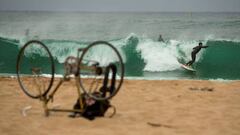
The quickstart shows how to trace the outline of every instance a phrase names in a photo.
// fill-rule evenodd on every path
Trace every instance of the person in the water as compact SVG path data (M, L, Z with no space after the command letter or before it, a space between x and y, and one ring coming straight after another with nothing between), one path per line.
M187 63L184 65L190 66L194 63L196 58L196 54L203 48L207 48L209 46L203 46L201 42L200 42L198 46L194 47L192 53L191 54L192 60L191 60Z
M158 41L163 42L164 42L164 41L161 34L160 33L158 40Z

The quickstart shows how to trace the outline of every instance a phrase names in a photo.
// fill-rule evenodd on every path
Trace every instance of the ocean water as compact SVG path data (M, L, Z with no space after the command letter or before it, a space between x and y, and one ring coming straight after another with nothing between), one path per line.
M145 79L211 79L240 80L240 13L187 13L189 12L177 13L158 12L154 13L100 13L78 12L0 12L0 74L6 74L11 75L16 73L16 63L17 55L21 47L28 41L34 39L42 41L48 47L54 58L56 70L56 74L64 74L63 63L65 58L71 55L76 55L77 49L84 47L95 41L100 40L108 41L118 49L124 60L125 68L125 76L131 78L136 79L140 78ZM178 61L186 62L190 60L192 48L200 42L210 47L203 49L197 55L197 59L193 66L198 72L190 72L181 68ZM165 42L159 42L157 37L161 34ZM98 49L96 53L105 53L105 49ZM38 60L44 64L44 59L39 56Z

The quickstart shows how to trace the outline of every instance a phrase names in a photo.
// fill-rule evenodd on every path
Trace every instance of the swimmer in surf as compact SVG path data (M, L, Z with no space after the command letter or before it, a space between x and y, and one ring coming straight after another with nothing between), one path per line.
M158 41L163 42L164 42L164 41L161 34L160 33L158 40Z

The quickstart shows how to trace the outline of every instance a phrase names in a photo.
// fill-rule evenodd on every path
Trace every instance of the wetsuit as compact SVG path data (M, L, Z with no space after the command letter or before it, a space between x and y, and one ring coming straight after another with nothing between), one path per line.
M158 41L163 42L164 42L164 41L161 35L159 35Z
M203 48L207 48L209 46L199 46L201 45L194 47L192 53L191 54L192 60L187 63L185 64L189 66L190 66L194 63L196 58L196 54Z
M165 41L163 39L160 35L158 41L163 42Z

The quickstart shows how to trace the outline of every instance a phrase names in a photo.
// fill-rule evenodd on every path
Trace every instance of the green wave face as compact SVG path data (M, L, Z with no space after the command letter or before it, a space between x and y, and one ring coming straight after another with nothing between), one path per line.
M240 44L239 42L225 41L208 41L207 44L209 46L206 50L202 55L201 59L196 63L197 75L201 78L212 78L235 79L239 79L240 77Z
M185 42L173 40L169 40L164 43L145 38L139 38L138 36L130 34L127 38L108 41L118 49L124 60L126 70L124 74L128 77L138 77L160 79L169 79L167 78L176 79L222 79L231 80L240 79L240 42L236 41L214 40L204 41L204 45L208 45L209 47L200 51L193 66L198 71L194 73L186 71L180 67L178 61L186 62L191 59L190 55L193 47L197 45L198 41L189 41ZM54 40L42 40L43 43L47 45L54 58L54 62L56 69L56 74L63 74L64 72L63 63L66 57L76 55L76 50L79 48L85 47L90 43L86 42ZM0 38L0 74L16 74L16 63L17 55L21 47L20 42L12 39ZM46 59L40 55L35 55L36 59L40 65L46 64ZM97 49L97 52L105 50ZM26 63L25 68L29 65ZM46 69L46 74L48 73Z

